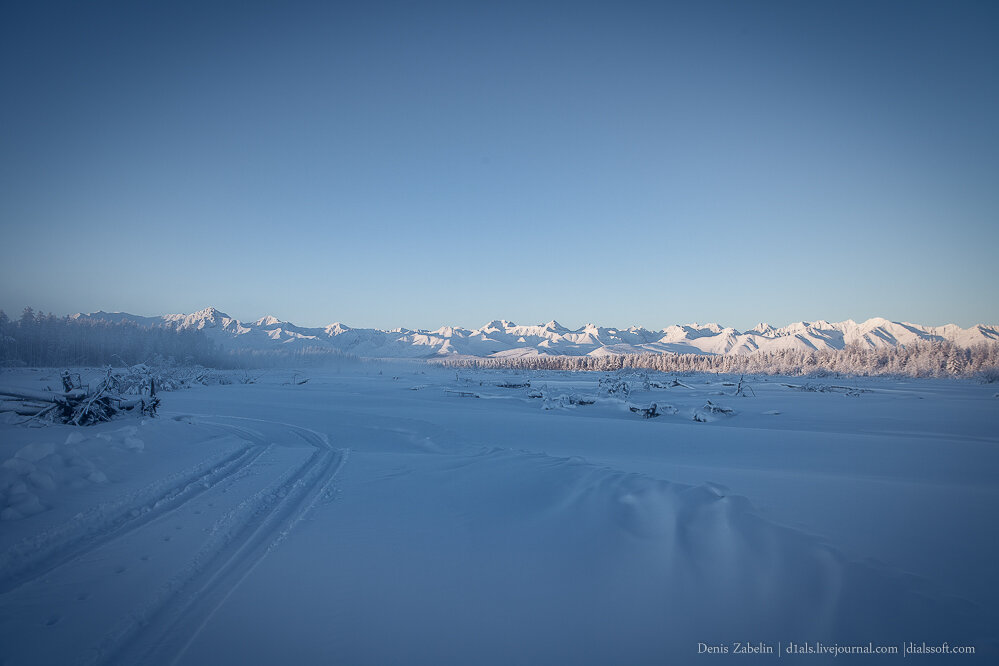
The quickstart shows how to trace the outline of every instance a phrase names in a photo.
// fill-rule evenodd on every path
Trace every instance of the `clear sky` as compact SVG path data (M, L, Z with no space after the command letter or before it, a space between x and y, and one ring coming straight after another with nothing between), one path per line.
M217 307L242 320L269 314L307 326L341 321L354 326L434 328L446 323L474 327L493 319L659 328L674 323L715 321L745 330L762 320L778 325L800 320L884 317L926 324L999 322L999 3L990 1L586 2L40 2L3 2L0 24L0 307L15 315L26 305L61 314L102 309L149 315Z

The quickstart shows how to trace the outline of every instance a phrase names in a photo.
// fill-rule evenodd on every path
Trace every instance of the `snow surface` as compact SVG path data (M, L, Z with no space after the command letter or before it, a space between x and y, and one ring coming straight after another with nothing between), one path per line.
M362 329L336 323L320 328L301 327L269 315L252 322L241 322L211 306L195 313L166 315L157 318L105 312L72 315L116 323L130 320L142 325L162 324L181 329L202 329L227 350L266 350L311 347L334 349L363 357L386 358L421 358L441 356L506 357L545 354L573 356L648 353L743 354L759 351L841 349L852 343L867 348L885 348L925 341L949 341L961 346L999 340L999 326L976 325L966 330L954 325L934 327L873 318L859 324L851 320L832 324L826 321L798 322L779 329L763 323L744 333L715 323L675 325L657 332L636 326L624 329L600 327L592 323L573 331L553 320L545 324L523 326L497 319L476 330L446 325L432 331Z
M292 371L273 371L255 384L202 387L164 394L161 418L121 420L88 428L0 424L0 656L2 664L632 664L701 663L696 644L807 642L901 646L903 642L976 646L976 656L930 656L932 663L987 663L999 653L999 541L994 537L999 496L999 414L994 387L956 380L766 378L750 382L754 396L735 396L734 379L720 376L669 377L650 374L455 372L413 363L356 365L354 371L311 373L307 384L294 384ZM4 382L39 388L58 379L54 370L4 372ZM783 656L789 663L865 662L862 657ZM663 415L649 420L630 410L654 404Z

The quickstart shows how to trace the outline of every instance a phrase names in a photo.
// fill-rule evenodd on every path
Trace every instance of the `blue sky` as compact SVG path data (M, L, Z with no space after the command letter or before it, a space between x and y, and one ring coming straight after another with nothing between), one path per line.
M15 314L25 305L59 313L105 309L149 315L215 306L243 320L270 314L308 326L340 321L356 326L435 328L444 323L476 327L492 319L662 327L673 323L715 321L745 329L759 322L882 317L928 324L999 322L999 123L999 5L991 2L763 2L533 3L4 3L0 20L0 307Z

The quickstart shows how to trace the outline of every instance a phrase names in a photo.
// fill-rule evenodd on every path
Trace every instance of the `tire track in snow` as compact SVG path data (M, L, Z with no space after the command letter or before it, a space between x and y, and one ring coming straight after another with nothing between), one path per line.
M191 415L205 419L237 419L278 426L299 436L314 448L313 454L275 489L263 489L236 509L247 515L240 518L230 517L233 523L215 544L212 540L194 558L180 576L158 592L144 608L135 609L125 623L107 635L89 663L100 664L133 663L176 663L231 594L253 571L260 562L320 503L330 497L335 477L347 460L349 449L334 449L325 434L293 424L254 418L217 415Z
M86 555L95 549L115 539L122 538L161 517L176 511L209 490L232 480L250 468L269 447L259 444L244 447L230 455L193 468L166 483L155 484L110 507L104 503L76 517L67 525L42 534L12 547L0 559L0 570L5 576L0 582L0 595L8 593ZM240 429L241 434L246 434L246 429Z

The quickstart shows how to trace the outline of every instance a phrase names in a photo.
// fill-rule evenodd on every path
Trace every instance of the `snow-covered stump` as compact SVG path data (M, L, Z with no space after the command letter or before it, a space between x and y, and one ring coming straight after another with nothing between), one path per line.
M745 382L744 376L741 376L732 395L735 397L748 397L747 391L752 394L753 397L756 397L755 391L749 384Z

